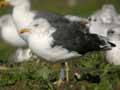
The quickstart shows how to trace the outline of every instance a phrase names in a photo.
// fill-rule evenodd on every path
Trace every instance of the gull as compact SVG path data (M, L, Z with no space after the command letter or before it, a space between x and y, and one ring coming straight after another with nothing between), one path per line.
M100 10L94 14L88 19L89 21L88 27L89 27L91 33L95 33L103 36L107 36L109 40L116 44L116 47L112 48L112 50L108 51L105 52L105 56L107 61L111 64L118 65L120 65L119 56L119 51L120 53L119 46L120 41L119 41L120 21L119 15L118 15L116 10L114 6L112 5L104 5L101 10Z
M99 10L88 18L88 22L87 27L88 25L89 30L91 33L95 33L106 37L107 35L107 33L108 29L114 26L114 24L119 24L118 20L118 16L116 11L113 5L104 5L101 10Z
M85 54L86 53L91 51L95 51L111 49L112 46L116 46L115 45L109 42L102 37L95 34L91 34L87 32L83 29L88 29L82 27L79 22L71 22L67 19L62 16L58 15L58 17L56 18L51 19L52 16L49 15L49 17L40 16L40 17L35 19L28 27L24 28L19 31L21 37L27 42L29 47L35 55L36 55L44 59L49 62L54 63L59 62L59 63L63 61L63 62L68 61L73 58L78 58Z
M11 5L13 6L12 16L10 18L12 17L11 22L13 18L14 22L14 23L16 27L16 33L18 33L18 29L21 28L21 27L26 25L30 23L30 20L32 20L32 16L30 11L29 13L29 9L30 3L29 5L29 0L3 0L5 1L1 1L0 4L1 7L4 7L10 4ZM31 54L30 49L23 49L25 50L18 49L14 56L13 57L13 58L17 56L18 59L20 59L16 61L21 61L27 60L31 59L27 57L31 57ZM7 38L8 40L7 41L14 44L12 40L9 40L8 36ZM15 38L15 33L13 34L12 33L10 34L12 37L12 34ZM20 43L19 41L18 45ZM16 39L12 39L14 40ZM15 42L17 41L13 41ZM5 34L4 35L5 37Z
M112 48L112 50L108 51L106 51L106 57L107 61L111 64L118 65L120 65L120 25L116 25L118 26L115 26L110 29L109 28L107 35L108 33L108 39L112 42L116 44L116 47Z
M55 14L52 14L48 12L42 12L32 11L31 9L31 5L30 0L4 0L4 4L6 5L9 4L13 6L13 10L12 15L15 22L17 26L17 28L20 28L18 29L25 27L30 24L33 20L38 18L41 17L48 18L50 22L51 21L56 20L53 18L59 18L61 20L63 19ZM67 20L65 20L65 21L69 21ZM64 18L63 20L64 22ZM81 24L80 22L79 24Z
M19 48L17 49L15 55L12 55L15 57L13 58L15 62L21 62L25 60L27 60L32 56L28 56L28 53L31 53L29 52L24 53L25 51L21 48L26 48L27 47L27 43L20 37L17 31L16 25L11 15L9 14L5 15L0 17L0 32L2 33L0 33L3 40L8 44L14 47L15 47Z

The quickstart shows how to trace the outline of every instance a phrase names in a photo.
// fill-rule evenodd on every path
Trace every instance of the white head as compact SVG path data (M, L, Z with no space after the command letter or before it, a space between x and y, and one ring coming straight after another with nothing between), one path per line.
M19 33L20 31L20 36L24 39L26 40L30 37L35 35L36 36L40 37L40 36L45 34L45 35L53 33L55 30L52 26L51 28L51 26L48 22L47 20L43 19L36 19L38 20L34 20L28 27L24 27L26 28L20 30Z
M106 33L107 28L108 29L107 25L104 24L101 19L98 15L92 15L92 16L88 18L88 22L87 27L89 28L89 32L92 33L104 36L108 35Z
M110 41L120 41L120 26L116 26L108 30L107 34Z
M115 17L117 14L115 9L114 6L110 5L104 5L101 10L100 10L96 12L88 18L88 22L87 26L88 26L90 30L88 30L92 33L95 33L103 36L107 36L107 31L111 26L114 22L115 21Z

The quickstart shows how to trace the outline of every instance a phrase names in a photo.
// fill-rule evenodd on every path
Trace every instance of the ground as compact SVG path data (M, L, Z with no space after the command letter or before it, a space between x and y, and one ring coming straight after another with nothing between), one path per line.
M53 66L54 65L47 62L43 62L41 59L38 63L36 60L32 60L28 62L19 63L15 64L11 63L9 58L15 50L16 49L2 42L0 44L0 64L3 65L3 64L11 68L7 70L0 71L0 90L120 90L120 66L116 66L108 64L105 59L103 51L99 52L92 52L88 53L83 57L77 60L73 60L69 62L70 69L69 74L70 72L70 81L63 84L59 87L53 84L58 78L60 66L58 65L53 67ZM67 6L64 2L64 0L37 0L32 0L33 2L33 7L34 11L36 9L49 11L59 13L63 15L66 14L70 14L82 16L86 17L87 16L94 12L101 7L101 5L105 4L106 3L110 3L114 4L118 11L120 11L119 3L120 1L116 0L89 0L80 0L78 5L71 7ZM0 13L1 15L12 11L9 7L6 8L0 9ZM75 73L78 73L78 77L75 76Z

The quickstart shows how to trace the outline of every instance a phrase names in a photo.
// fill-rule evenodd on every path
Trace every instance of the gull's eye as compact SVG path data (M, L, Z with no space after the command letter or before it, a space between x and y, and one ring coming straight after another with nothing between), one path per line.
M108 34L114 34L115 32L116 31L110 30L109 29Z
M91 21L93 19L90 17L89 16L88 21Z
M98 21L96 20L98 19L94 19L94 22Z
M38 24L34 24L35 27L38 27L40 25Z

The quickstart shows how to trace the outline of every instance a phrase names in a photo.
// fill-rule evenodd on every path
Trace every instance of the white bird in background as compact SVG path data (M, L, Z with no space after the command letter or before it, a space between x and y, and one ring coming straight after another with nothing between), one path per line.
M1 32L0 30L1 34L1 35L5 42L6 42L12 45L12 46L19 47L23 47L27 45L25 41L20 37L17 31L17 29L15 25L16 25L11 15L10 14L8 15L8 14L0 17L0 24Z
M88 18L88 22L87 26L89 27L89 31L92 33L95 33L103 36L107 36L107 30L113 26L115 24L119 24L120 21L119 21L117 12L116 11L113 5L104 5L101 10L99 10Z
M34 15L35 14L31 12L30 9L31 6L29 1L31 0L5 0L0 3L4 4L1 6L5 6L4 7L8 5L9 4L13 6L12 16L14 20L14 25L15 23L17 30L16 28L16 32L18 29L23 27L29 24L30 24L30 22L34 19L32 18ZM30 49L26 49L22 50L18 50L15 55L15 56L12 57L21 56L22 54L23 57L21 57L20 61L22 61L30 60L31 56L31 54ZM24 53L22 53L23 50ZM23 58L23 60L21 59ZM17 61L19 61L18 59ZM19 52L21 53L18 53Z
M89 32L101 35L106 37L107 36L107 32L108 28L110 28L112 26L104 23L103 23L101 19L100 18L100 17L94 15L94 16L89 17L88 20L87 27L88 25L89 31Z
M12 56L15 57L11 59L14 59L15 62L21 62L29 59L31 56L28 56L28 53L30 52L26 52L21 48L23 48L27 47L27 43L20 37L17 31L17 28L15 23L11 15L9 14L5 15L0 17L0 32L2 33L0 33L3 40L8 44L14 47L15 47L19 48L17 49L15 54Z
M112 48L112 50L108 51L106 51L106 58L109 63L116 65L120 65L120 59L119 61L120 56L119 58L120 51L119 47L120 43L119 37L120 31L120 19L119 15L115 9L113 5L104 5L101 10L98 11L89 18L89 22L88 27L90 28L90 32L93 33L95 33L103 36L107 36L110 41L116 44L116 47Z
M112 50L108 51L106 51L106 57L107 61L111 64L118 65L120 65L120 25L119 25L117 26L116 26L108 30L108 37L110 41L116 44L116 47L112 48Z

